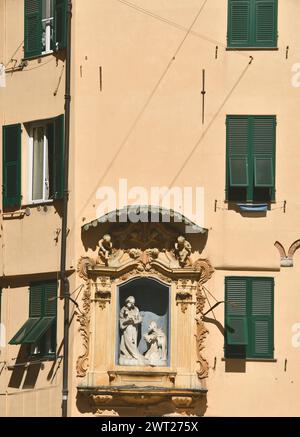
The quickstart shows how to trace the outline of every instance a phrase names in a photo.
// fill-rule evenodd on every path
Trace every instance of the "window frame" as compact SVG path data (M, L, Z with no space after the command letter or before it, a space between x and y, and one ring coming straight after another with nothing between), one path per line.
M67 46L67 15L68 5L67 0L52 0L52 16L47 18L43 18L43 0L30 0L24 0L24 60L28 60L37 58L48 55L61 50L65 50ZM45 51L43 46L44 34L44 23L46 23L45 28ZM34 2L30 5L30 1Z
M54 39L54 25L55 27L54 20L55 22L54 15L54 1L52 0L44 0L50 2L52 1L52 12L51 17L43 18L43 14L41 18L42 28L42 39L43 41L44 30L43 26L45 22L45 50L42 50L41 54L44 55L50 54L54 52L53 48L50 46L54 47L55 44ZM50 10L51 8L51 2L50 4ZM51 29L52 31L52 36L51 33Z
M256 11L257 5L263 0L249 0L249 15L248 20L249 30L248 43L239 42L241 43L234 43L232 40L232 7L235 1L237 4L239 0L227 0L227 50L278 50L278 0L265 0L265 2L274 3L274 15L275 15L273 24L274 26L274 39L271 44L261 43L256 40L257 26L257 18Z
M231 203L243 203L256 204L266 203L268 204L276 202L276 165L277 119L277 115L266 115L226 114L226 149L225 184L226 202ZM274 139L272 161L272 186L264 187L256 184L255 163L257 157L254 150L254 121L261 119L269 119L273 121L274 125L274 132L273 130ZM233 185L230 183L231 179L231 170L230 161L232 157L229 152L229 140L230 136L229 121L236 119L244 119L248 121L247 152L247 168L248 186L238 185ZM235 189L238 188L245 190L245 196L234 200L230 194L231 189ZM269 198L255 198L255 191L261 189L269 190Z
M225 286L225 291L224 326L225 333L224 338L224 351L225 359L235 359L233 358L248 360L274 361L274 354L275 346L274 335L275 331L274 327L275 313L274 315L275 285L275 281L274 277L266 276L226 276L224 284ZM226 283L228 279L246 280L246 313L244 317L246 318L247 341L243 344L241 343L234 345L234 343L227 343L227 323L228 317L237 318L242 318L242 316L236 315L238 316L227 315L227 285ZM256 280L268 280L272 285L271 308L271 316L261 316L253 315L252 307L253 297L253 282ZM257 317L263 318L266 317L270 317L271 321L270 339L271 343L271 353L263 355L255 353L255 340L253 323ZM237 346L239 347L231 350L231 354L228 350L228 346Z
M30 358L34 360L38 359L47 360L55 360L57 355L57 308L58 282L56 279L30 283L28 291L29 304L28 313L28 317L8 343L11 345L23 345L27 347L27 353ZM53 304L47 303L46 299L49 295L54 298L55 302ZM46 349L49 344L49 350Z
M49 171L50 167L49 156L48 140L47 135L47 126L52 123L54 123L54 119L50 120L36 121L38 122L28 123L28 144L29 148L28 175L28 202L33 205L40 204L53 203L53 199L45 197L46 191L46 181L48 181L48 197L50 192L50 182ZM34 169L34 138L33 133L34 129L40 128L41 126L44 130L44 135L43 162L43 199L33 199L33 191L34 177L33 173ZM48 177L46 180L46 165L48 159Z
M55 360L57 353L57 302L56 307L55 316L53 316L55 320L52 325L45 331L41 337L37 342L28 344L29 355L32 359L36 359ZM56 281L52 280L53 281L44 281L31 283L29 289L29 317L31 312L30 303L30 299L31 287L34 286L39 285L43 286L43 292L41 300L41 308L40 319L49 317L45 313L45 308L46 290L47 286ZM55 351L52 352L46 351L47 344L46 339L49 334L51 345ZM56 292L56 296L58 289L58 285L57 283ZM37 352L33 352L36 347Z

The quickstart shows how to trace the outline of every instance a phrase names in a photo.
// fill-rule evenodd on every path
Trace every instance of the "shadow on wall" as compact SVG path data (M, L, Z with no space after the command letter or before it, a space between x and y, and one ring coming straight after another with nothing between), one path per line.
M245 373L246 371L246 358L241 357L239 358L224 358L225 362L225 372L228 373ZM215 325L218 329L220 333L223 337L225 340L225 329L221 322L213 318L205 317L202 318L205 323L209 323ZM240 351L241 353L239 354L243 355L244 351Z
M82 227L81 237L85 251L91 250L95 252L98 247L98 242L106 232L112 236L112 242L115 249L122 247L123 249L130 248L145 248L172 249L175 247L165 248L165 242L167 238L174 245L177 237L181 235L185 236L187 240L191 243L193 250L202 253L206 245L208 237L208 232L203 234L199 233L185 233L186 229L185 225L181 223L136 223L136 224L128 222L129 223L99 223L94 227L90 227L86 232ZM134 237L137 232L141 233L145 247L138 247ZM147 241L147 235L152 233L154 229L157 231L157 237ZM124 234L128 236L124 240Z
M12 373L7 387L14 388L20 388L25 374L26 373L25 379L23 384L22 389L31 389L35 387L42 364L41 362L36 363L33 361L30 362L28 366L27 365L30 359L28 349L28 345L21 345L14 367L12 369Z
M207 408L207 396L203 394L190 408L176 408L170 397L170 399L166 401L158 402L148 405L142 405L137 398L136 404L129 404L121 400L118 396L102 406L97 405L93 402L92 394L88 394L77 392L76 405L80 414L93 414L97 416L108 417L112 416L121 417L167 417L178 416L191 417L196 416L201 417L205 415Z

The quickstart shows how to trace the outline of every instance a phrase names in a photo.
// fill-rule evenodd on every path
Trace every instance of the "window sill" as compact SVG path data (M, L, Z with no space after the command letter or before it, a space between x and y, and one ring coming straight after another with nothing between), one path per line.
M280 49L277 47L226 47L226 51L263 51L277 51Z
M229 357L223 357L222 356L221 361L237 360L242 361L240 360L247 362L268 362L275 363L279 360L272 358L247 358Z
M53 54L54 53L52 50L51 52L43 53L41 53L41 54L30 57L24 57L22 58L22 62L30 61L40 59L38 58L42 58Z
M30 207L39 206L47 204L50 204L54 202L53 198L48 200L44 200L32 201L28 201L28 203L21 206L24 207Z

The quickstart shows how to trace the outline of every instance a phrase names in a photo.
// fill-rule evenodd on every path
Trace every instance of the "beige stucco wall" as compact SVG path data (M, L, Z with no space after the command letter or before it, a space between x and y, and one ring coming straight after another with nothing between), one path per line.
M227 0L211 0L205 4L188 37L184 39L203 2L196 0L140 0L134 3L169 21L160 20L114 0L89 0L89 8L84 0L73 0L72 100L70 178L69 247L67 267L73 270L80 256L96 251L94 247L84 247L81 237L81 225L97 217L96 190L103 185L118 189L119 178L126 178L129 187L142 186L148 189L152 186L201 186L205 188L204 225L209 229L208 240L201 256L208 257L216 270L207 287L217 300L224 300L224 277L229 275L272 276L275 280L275 362L246 362L246 371L226 371L223 356L223 337L216 326L210 322L205 351L212 368L216 356L216 368L209 371L207 415L298 415L299 368L300 350L291 346L292 326L299 321L297 309L300 303L298 284L300 265L299 252L294 256L294 268L280 270L279 254L273 243L280 241L286 249L299 237L298 229L300 212L298 175L300 167L298 104L299 89L292 86L292 66L300 60L300 40L297 18L300 12L299 0L279 1L278 51L226 51L227 15ZM264 114L277 115L276 187L276 202L264 217L244 216L228 208L225 202L225 114ZM7 317L10 333L25 320L26 287L14 289L14 276L58 271L60 244L54 241L56 229L61 227L56 207L50 205L47 212L31 206L31 216L7 221L2 218L0 265L1 273L10 277L12 290L4 290L4 313L24 298L24 304L12 321ZM24 122L56 116L64 111L64 73L56 97L54 95L64 63L50 55L31 61L24 70L6 74L7 87L0 90L0 124ZM0 0L0 38L0 62L6 63L23 39L23 9L21 0ZM71 394L70 413L77 416L75 362L82 346L77 324L73 320L71 351L73 355L70 367ZM202 69L206 71L205 123L201 123ZM10 406L0 396L0 415L9 414ZM223 326L224 308L221 304L214 313L216 318ZM15 412L26 415L22 402L15 398ZM0 378L2 394L10 374L7 370ZM22 181L26 196L26 161L23 161ZM59 414L60 388L57 389L55 413ZM45 388L49 385L40 375L37 387ZM83 282L74 275L72 291ZM23 56L21 47L14 56L19 62ZM16 346L3 353L13 357ZM102 67L102 91L99 80L99 67ZM24 129L22 148L27 146ZM282 402L281 393L285 393L288 402ZM250 54L254 59L249 66Z

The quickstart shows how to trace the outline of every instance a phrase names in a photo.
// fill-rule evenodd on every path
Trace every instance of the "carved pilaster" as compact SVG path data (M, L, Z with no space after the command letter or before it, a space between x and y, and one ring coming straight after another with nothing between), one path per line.
M95 287L95 299L94 299L99 305L100 309L105 309L107 303L109 304L111 301L111 286L112 286L110 277L104 276L102 276L94 283Z
M80 325L79 331L80 331L83 341L83 346L84 352L79 357L77 361L76 368L78 377L84 377L88 369L89 363L89 352L90 340L89 336L90 328L90 317L91 295L91 287L90 280L88 280L84 289L83 297L82 302L83 300L82 310L78 310L80 311L77 316L77 320L79 321Z
M180 305L181 306L181 310L184 314L186 312L189 305L194 304L196 303L195 298L195 294L197 287L193 282L185 280L178 280L177 284L176 301L176 305Z

